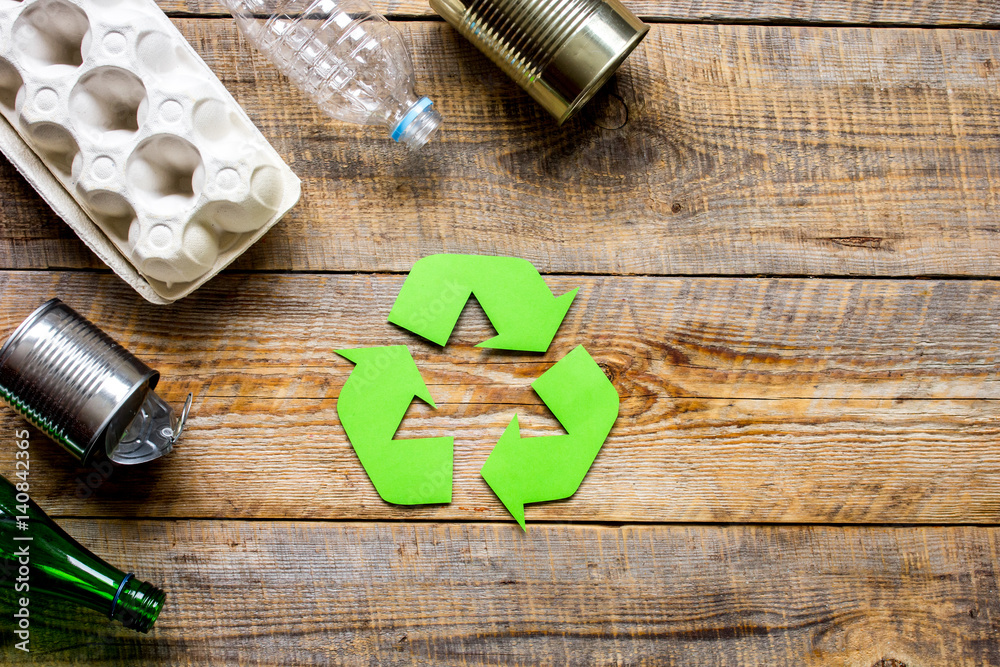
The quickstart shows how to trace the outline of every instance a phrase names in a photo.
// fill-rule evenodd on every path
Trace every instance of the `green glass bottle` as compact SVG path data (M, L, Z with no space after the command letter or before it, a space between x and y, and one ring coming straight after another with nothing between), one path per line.
M25 615L30 614L30 602L35 596L54 598L99 611L110 618L119 620L125 627L145 633L152 627L163 605L165 593L160 589L110 565L86 549L59 527L32 501L5 478L0 477L0 585L14 590L15 606L23 606L25 601L29 602Z

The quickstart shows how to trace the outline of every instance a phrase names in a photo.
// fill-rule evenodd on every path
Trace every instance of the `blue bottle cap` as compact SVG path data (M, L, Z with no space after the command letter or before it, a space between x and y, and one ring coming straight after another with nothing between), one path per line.
M391 137L394 141L398 142L403 135L406 129L424 110L433 105L433 101L425 96L419 99L404 115L392 132Z

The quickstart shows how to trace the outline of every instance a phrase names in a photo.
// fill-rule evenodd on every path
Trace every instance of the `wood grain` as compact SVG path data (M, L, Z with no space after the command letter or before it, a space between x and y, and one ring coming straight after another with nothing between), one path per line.
M628 5L656 26L606 90L562 128L418 0L378 0L411 45L420 92L432 95L448 124L422 154L406 154L375 128L357 128L324 118L239 37L214 0L161 0L161 5L304 180L301 204L229 271L174 307L151 307L106 269L7 164L0 159L0 338L50 295L62 297L163 373L159 392L177 406L189 390L197 395L188 430L172 456L138 469L81 468L32 429L31 495L73 535L106 559L168 590L168 605L151 636L135 635L90 612L68 623L63 608L32 606L32 654L14 651L10 622L0 623L0 665L743 665L1000 665L998 575L1000 544L1000 281L875 278L1000 276L1000 5L996 1L866 0L640 0ZM444 351L384 323L411 263L432 252L508 253L533 260L557 294L579 286L581 293L547 355L504 354L474 348L491 330L482 312L470 306ZM515 413L528 437L560 429L529 384L577 343L591 351L623 397L620 418L578 494L566 501L528 506L529 533L521 533L477 472ZM440 409L413 404L397 437L456 436L454 501L446 506L401 509L379 500L338 424L335 402L352 366L331 350L385 344L409 345ZM0 444L24 423L7 407L0 409ZM0 473L11 476L13 460L0 445ZM746 278L760 274L833 278Z
M914 25L937 26L943 25L1000 26L1000 8L994 0L955 0L947 2L900 0L768 0L749 2L737 0L628 0L625 4L640 17L649 21L786 23L819 24ZM430 17L435 15L424 0L374 0L370 3L380 12L391 17ZM221 15L226 12L223 5L213 0L158 0L159 5L165 12Z
M526 436L557 432L558 426L529 384L576 344L584 344L611 377L622 398L620 417L584 484L572 500L529 507L528 520L902 523L997 523L1000 516L1000 430L997 373L1000 287L993 281L771 280L548 277L555 293L582 288L550 352L543 356L490 352L473 346L491 335L485 317L470 307L450 345L442 350L384 323L402 276L226 275L182 302L166 308L146 305L113 275L13 272L0 275L0 311L7 331L44 299L58 293L163 374L160 392L177 405L189 390L197 395L185 437L170 458L138 470L118 470L108 481L100 470L75 469L67 456L34 432L35 497L57 515L472 520L510 520L477 472L510 419L519 413ZM386 344L410 345L439 408L413 403L398 437L456 436L454 497L451 505L416 508L393 507L379 500L338 424L335 400L352 367L332 350ZM21 423L11 410L2 411L0 433L11 432ZM14 459L0 459L0 472L10 474Z
M418 155L394 147L380 128L358 128L325 119L240 40L229 21L183 19L177 24L304 180L304 198L291 214L237 262L237 268L286 271L406 271L417 257L444 250L525 256L545 271L624 274L941 275L986 276L1000 273L1000 188L997 167L1000 162L1000 32L987 30L882 30L768 26L656 25L613 82L577 119L559 128L497 69L443 23L400 23L413 52L419 89L433 96L448 122L441 136ZM96 267L98 261L52 216L7 165L0 168L0 266L11 268Z
M408 344L428 383L448 400L487 404L530 402L528 383L577 345L584 344L600 361L623 397L754 399L992 400L1000 398L1000 281L545 276L554 294L580 290L547 354L521 354L474 347L495 333L473 297L470 301L445 349L386 322L405 277L396 275L223 274L187 299L167 307L147 304L116 276L106 273L0 271L0 337L5 337L43 301L57 295L160 370L176 392L212 397L323 399L335 397L351 364L332 353L335 349Z
M34 616L31 656L8 656L4 664L91 665L472 665L720 665L753 664L801 666L982 665L1000 662L998 584L1000 533L996 528L650 527L545 526L532 528L526 535L510 526L184 521L62 521L67 530L99 554L168 590L167 604L151 635L144 637L111 625L97 613L81 612L85 626L71 629L52 611ZM6 627L0 634L9 646L13 637Z

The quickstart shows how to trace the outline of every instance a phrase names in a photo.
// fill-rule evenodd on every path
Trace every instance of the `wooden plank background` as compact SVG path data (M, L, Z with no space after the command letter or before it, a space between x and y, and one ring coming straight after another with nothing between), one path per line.
M892 26L909 25L994 27L1000 25L1000 6L993 0L936 1L932 0L766 0L751 2L740 0L636 0L626 5L645 21L654 22L756 23L849 24ZM436 16L427 3L416 0L374 0L370 3L381 13L402 20ZM223 4L209 0L158 0L158 5L170 15L196 14L200 16L227 16Z
M90 613L83 629L69 627L56 611L40 611L36 665L200 664L283 665L371 664L388 665L728 665L739 664L848 665L983 665L1000 661L995 622L1000 615L995 570L1000 538L995 528L890 528L650 526L536 526L523 535L515 524L343 524L236 521L65 521L63 525L102 554L168 584L173 596L153 635L141 637ZM183 552L178 545L198 545L197 551Z
M376 128L358 128L324 118L241 39L218 3L162 0L164 9L304 181L301 204L231 268L179 304L152 307L106 269L5 162L0 163L0 331L7 332L45 298L61 296L162 373L161 394L174 404L195 393L189 428L172 456L139 469L80 468L33 431L33 497L95 553L168 590L168 604L150 636L138 636L89 613L68 624L58 608L41 609L33 624L35 652L15 652L9 624L0 622L0 664L207 665L413 664L438 665L999 665L1000 365L1000 5L996 0L648 1L629 3L653 28L605 91L561 129L489 62L415 0L381 2L412 50L419 91L433 97L447 124L421 154L405 153ZM534 261L556 293L581 290L548 354L520 355L478 350L491 328L478 307L467 308L447 349L431 345L384 322L404 276L415 260L434 251L518 255ZM587 347L623 396L620 417L580 491L571 500L528 506L529 533L519 532L477 471L515 412L529 437L560 429L529 383L579 343ZM336 420L336 398L352 367L334 349L389 344L409 346L439 407L412 404L399 436L456 436L454 501L449 505L402 509L379 501ZM0 438L23 424L11 410L2 410ZM0 474L11 475L13 458L0 456Z
M160 391L175 403L194 392L193 418L175 455L156 465L156 485L142 485L148 469L121 470L88 494L88 470L71 468L54 444L36 442L39 472L33 491L42 505L68 515L345 519L507 520L506 512L477 472L513 415L518 413L526 437L560 429L529 384L573 347L583 343L611 377L622 398L619 419L582 488L571 501L528 507L528 520L787 522L993 523L1000 501L1000 429L994 410L1000 389L997 327L1000 293L992 281L689 279L552 276L547 281L558 294L580 286L580 294L547 355L499 354L473 346L493 335L484 314L470 308L444 350L385 323L403 276L229 275L212 281L195 297L166 308L146 304L115 276L61 272L0 274L4 330L11 330L41 299L58 294L163 373ZM454 500L451 504L405 509L382 503L361 469L336 417L336 398L353 365L332 353L337 348L408 344L438 405L438 411L414 402L399 437L456 436ZM0 471L11 476L15 461L0 458ZM0 414L11 431L19 418L9 411Z
M1000 273L1000 144L1000 32L993 30L884 29L656 24L607 92L561 128L485 58L442 22L400 23L413 54L420 90L434 97L447 122L440 136L417 156L396 149L382 129L358 128L326 119L241 40L229 20L182 19L178 25L305 182L301 204L234 265L240 269L312 271L407 271L417 257L441 251L515 255L531 259L542 271L604 274L729 275L994 276ZM8 223L0 233L0 265L13 268L99 267L99 262L6 165L1 177L10 184L0 210Z

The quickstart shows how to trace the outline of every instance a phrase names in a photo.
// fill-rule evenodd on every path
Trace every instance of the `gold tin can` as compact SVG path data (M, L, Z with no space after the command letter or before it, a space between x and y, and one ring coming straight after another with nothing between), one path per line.
M503 70L561 123L571 116L590 99L612 75L650 29L617 0L430 0L431 7Z

